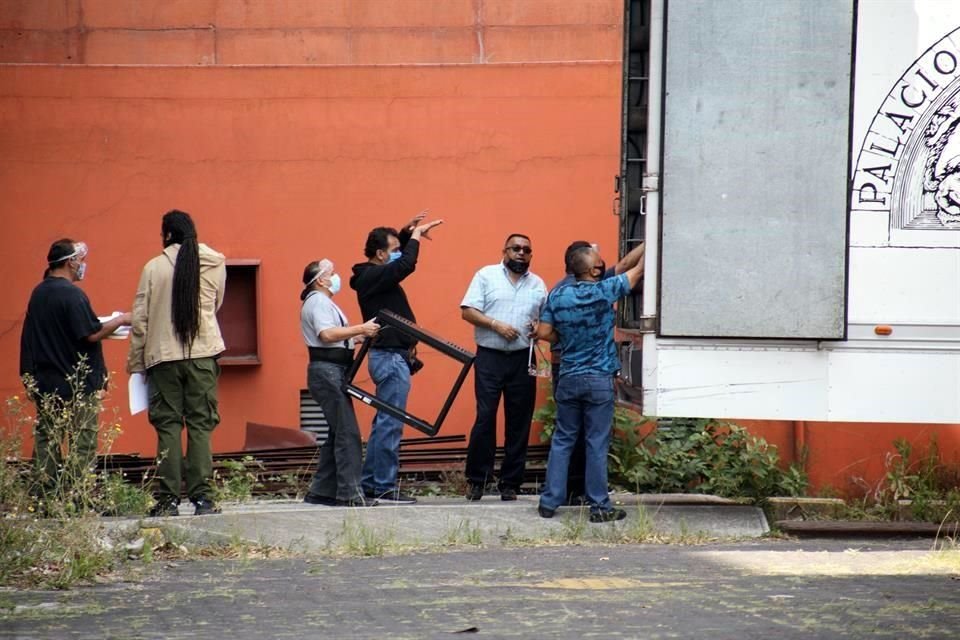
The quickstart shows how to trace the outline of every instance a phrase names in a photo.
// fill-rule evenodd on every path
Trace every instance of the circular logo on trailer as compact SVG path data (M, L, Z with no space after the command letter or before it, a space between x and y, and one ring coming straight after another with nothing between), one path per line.
M949 33L920 56L889 92L873 120L861 148L854 175L852 202L852 210L888 212L892 237L902 231L960 231L960 27Z

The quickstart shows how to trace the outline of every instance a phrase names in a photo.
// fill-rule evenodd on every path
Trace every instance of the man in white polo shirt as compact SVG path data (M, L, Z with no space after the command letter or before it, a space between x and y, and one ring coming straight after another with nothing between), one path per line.
M506 239L501 262L480 268L473 278L461 304L462 318L473 325L478 349L474 366L476 405L476 419L471 431L466 462L466 474L469 485L467 500L481 500L485 485L493 479L496 444L496 421L501 395L504 399L505 428L504 451L498 482L501 499L505 501L515 500L524 475L527 447L536 394L536 378L528 374L528 354L529 342L547 293L543 279L529 271L532 254L532 245L528 235L512 234Z

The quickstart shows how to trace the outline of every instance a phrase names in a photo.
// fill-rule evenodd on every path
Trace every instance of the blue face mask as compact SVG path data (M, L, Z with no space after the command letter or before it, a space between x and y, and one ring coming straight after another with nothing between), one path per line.
M392 252L389 255L388 263L391 263L399 259L400 259L401 255L402 255L401 251L397 250Z
M339 274L333 274L330 279L330 283L329 290L331 295L335 295L340 291L341 287L341 280Z

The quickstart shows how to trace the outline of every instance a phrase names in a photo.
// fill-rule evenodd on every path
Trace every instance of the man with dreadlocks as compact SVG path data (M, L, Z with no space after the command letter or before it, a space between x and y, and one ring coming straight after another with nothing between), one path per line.
M30 375L35 385L31 390L38 408L38 420L35 427L34 461L40 493L49 493L92 465L96 454L98 417L100 409L99 396L106 383L107 373L100 342L122 326L130 325L130 313L124 313L102 323L93 311L86 295L75 283L83 279L86 269L87 246L66 238L54 242L49 249L44 277L31 293L21 335L20 376ZM52 421L53 406L77 400L76 394L82 394L89 401L76 403L79 408L66 433L58 432ZM65 469L61 446L64 436L72 449L70 459L81 468ZM53 404L41 410L50 399Z
M149 419L158 435L155 505L149 515L178 515L181 490L181 467L185 470L187 495L195 507L195 515L218 513L220 508L213 501L211 435L219 420L217 386L220 369L217 358L225 348L216 316L223 299L226 277L225 256L198 242L196 229L189 213L173 209L163 216L161 228L164 251L146 264L142 272L132 311L131 341L127 368L129 372L146 372L149 395ZM184 466L181 437L185 425L187 432L187 452Z

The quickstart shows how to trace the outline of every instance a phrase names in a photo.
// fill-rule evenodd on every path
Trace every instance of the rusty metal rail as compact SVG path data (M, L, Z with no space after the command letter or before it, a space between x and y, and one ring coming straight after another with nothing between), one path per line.
M255 492L259 494L274 494L294 491L311 477L316 467L319 448L315 446L249 450L214 454L214 468L222 473L227 472L227 461L245 462L248 470L256 475L260 485ZM407 486L412 485L447 482L464 468L467 453L464 435L406 439L401 441L399 454L401 479ZM155 458L136 455L108 455L99 457L98 467L114 473L121 473L129 483L141 484L152 475L155 468ZM549 445L531 445L528 450L525 484L541 484ZM502 462L503 448L497 448L496 463Z

